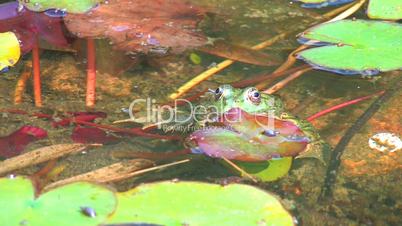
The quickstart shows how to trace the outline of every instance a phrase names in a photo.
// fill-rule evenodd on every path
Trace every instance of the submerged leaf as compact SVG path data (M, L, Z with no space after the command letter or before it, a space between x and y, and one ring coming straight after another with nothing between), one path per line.
M13 65L16 64L20 57L21 52L20 51L20 47L19 42L16 36L13 32L7 32L3 33L0 33L0 70L4 70L3 69Z
M29 126L24 126L20 128L20 129L5 137L0 137L0 157L7 158L15 156L20 154L25 148L28 144L37 140L43 139L47 137L47 132L39 127Z
M399 20L402 19L402 1L400 0L370 0L368 7L367 13L370 18L377 19L395 20Z
M64 11L72 13L82 13L86 12L97 5L98 3L102 1L103 0L30 0L28 1L24 0L20 0L18 1L30 10L38 12L42 12L51 9L57 9L61 11Z
M98 128L85 128L78 126L74 129L71 137L73 141L77 143L91 144L109 144L119 142L120 138L111 134L109 134L103 130L102 130Z
M341 21L321 24L308 30L302 34L301 38L316 41L328 43L328 45L320 47L308 49L298 53L298 57L306 61L315 67L320 69L332 71L343 74L361 74L372 75L381 72L402 69L402 24L376 21L354 20L343 20Z
M293 225L293 221L292 217L283 207L276 197L270 194L251 186L238 184L233 184L226 186L196 182L162 182L142 185L130 191L118 194L118 206L115 213L110 217L106 223L111 223L115 224L131 222L139 222L166 225L276 225L289 226Z
M270 66L279 64L277 59L269 55L256 50L236 45L234 45L221 41L216 41L211 45L207 45L198 49L201 51L214 55L226 58L233 60L251 64L262 66Z
M65 22L69 30L80 38L109 38L117 49L128 52L166 52L170 49L174 52L178 52L193 47L197 47L205 43L205 37L196 32L196 25L202 18L202 10L190 4L180 0L141 1L121 0L111 0L106 4L102 4L98 7L85 14L68 14L65 18Z

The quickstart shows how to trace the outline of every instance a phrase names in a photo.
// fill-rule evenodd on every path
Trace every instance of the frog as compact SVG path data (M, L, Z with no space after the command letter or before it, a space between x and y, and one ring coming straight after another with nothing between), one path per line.
M311 123L292 114L286 110L283 102L279 96L260 92L256 87L236 88L225 83L214 90L210 89L201 97L198 106L203 106L205 111L200 114L195 114L191 119L184 122L176 123L169 122L168 131L172 130L179 131L183 131L183 125L187 128L195 128L196 131L218 123L218 118L228 112L234 109L239 109L250 115L254 115L260 117L272 117L280 123L283 121L289 122L298 127L308 140L308 144L304 151L297 154L296 158L315 158L326 164L330 148L328 144L322 139L317 131ZM175 114L188 116L188 110L180 109ZM265 130L266 135L273 136L276 131L270 130ZM232 122L231 126L235 126ZM191 131L188 129L186 132ZM266 125L260 125L263 127Z

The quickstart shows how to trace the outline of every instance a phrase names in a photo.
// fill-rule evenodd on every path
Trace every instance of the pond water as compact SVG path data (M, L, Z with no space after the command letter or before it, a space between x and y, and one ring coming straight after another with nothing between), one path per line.
M130 118L128 112L131 103L136 100L150 98L161 104L171 102L169 95L176 92L178 88L202 72L226 59L192 48L162 57L149 54L126 55L121 51L114 50L110 40L99 39L95 40L97 62L96 105L90 108L86 106L86 39L77 39L67 48L57 48L44 41L40 41L40 65L41 69L42 107L34 107L34 90L30 78L22 95L22 102L15 105L15 95L17 83L24 71L30 71L32 53L26 53L8 72L0 74L0 137L5 137L23 126L30 125L46 129L48 137L32 143L25 148L24 153L43 147L57 144L72 143L71 135L75 125L54 127L49 119L32 116L33 113L44 113L60 119L72 112L94 111L107 113L107 117L94 120L99 124L128 129L142 126L137 123L129 122L113 124L113 122ZM317 201L324 183L328 165L311 158L295 159L288 174L276 181L255 183L246 178L239 182L253 185L276 194L283 199L286 206L302 225L402 225L402 158L400 150L395 152L380 152L369 147L369 139L377 133L391 133L401 136L402 108L400 99L402 92L400 87L355 134L343 152L336 181L332 186L332 196L322 201ZM296 35L324 19L320 16L336 8L315 10L302 8L299 3L279 0L255 0L249 1L227 0L192 1L209 12L197 25L201 34L211 40L223 41L229 45L252 46L282 34L286 34L272 45L259 51L279 61L277 65L265 66L236 62L191 89L183 98L208 89L215 89L223 84L229 84L271 73L285 61L290 52L299 47ZM371 78L363 78L359 76L345 76L319 70L310 70L275 93L283 102L286 109L301 118L306 118L322 110L358 97L365 96L387 89L395 78L401 75L400 71L387 72ZM119 136L118 141L77 154L58 159L54 171L56 175L50 176L48 183L91 171L130 158L132 152L166 152L184 149L185 133L176 133L183 138L181 142L134 136ZM190 162L120 181L113 184L118 190L126 190L141 183L165 180L193 180L217 183L235 178L238 174L219 160L202 155L186 155L170 158L161 158L154 160L157 165L190 158ZM334 148L345 133L374 102L370 99L315 119L312 123L324 140ZM45 167L45 163L17 170L18 174L30 175ZM147 108L142 105L134 108L137 115L143 115ZM267 81L266 89L286 77ZM367 20L363 8L354 15ZM22 110L30 114L15 114L15 109ZM303 61L298 60L293 67L305 65ZM247 53L239 52L240 57Z

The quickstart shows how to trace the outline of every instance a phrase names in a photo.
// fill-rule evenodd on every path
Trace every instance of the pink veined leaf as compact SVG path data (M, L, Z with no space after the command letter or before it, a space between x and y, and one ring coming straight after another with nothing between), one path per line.
M18 130L9 135L4 137L0 137L0 157L8 158L19 155L25 148L29 143L42 139L47 138L47 132L43 129L38 127L30 126L23 126Z

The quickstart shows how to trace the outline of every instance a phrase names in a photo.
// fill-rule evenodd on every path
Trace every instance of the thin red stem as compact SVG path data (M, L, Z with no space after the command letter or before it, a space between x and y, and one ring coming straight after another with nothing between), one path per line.
M87 83L86 102L86 106L91 107L95 106L96 96L96 70L95 43L93 39L88 38L87 41Z
M308 121L310 122L322 116L335 111L360 102L365 100L370 99L375 96L381 95L385 92L383 91L382 91L366 96L351 100L344 103L339 104L329 108L321 111L315 114L308 117L307 120Z
M35 106L40 107L42 106L41 91L41 87L40 70L40 66L39 47L38 40L35 40L35 42L32 50L32 54L33 74L33 78L34 94Z

